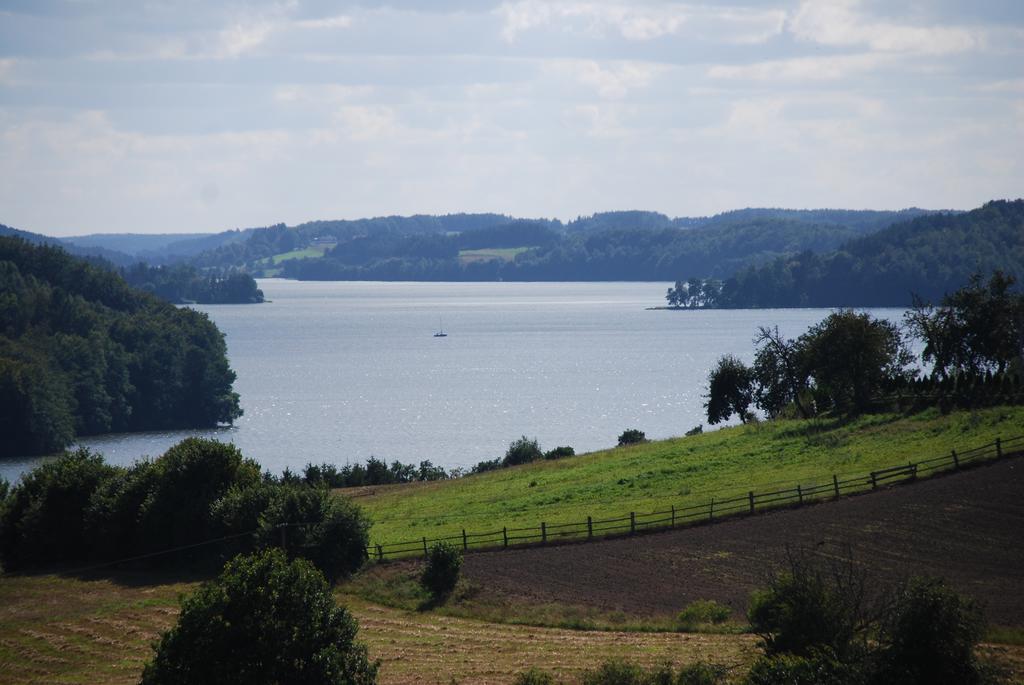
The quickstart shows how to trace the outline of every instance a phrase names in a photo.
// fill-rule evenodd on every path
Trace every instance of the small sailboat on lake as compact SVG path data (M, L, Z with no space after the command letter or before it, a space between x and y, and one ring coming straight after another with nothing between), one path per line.
M432 335L436 338L446 337L449 335L444 332L443 325L443 321L439 318L439 330Z

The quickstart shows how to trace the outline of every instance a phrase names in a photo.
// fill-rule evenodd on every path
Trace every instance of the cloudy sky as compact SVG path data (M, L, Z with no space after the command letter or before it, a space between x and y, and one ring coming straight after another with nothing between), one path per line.
M746 206L877 208L971 208L991 198L1024 196L1024 3L1019 0L924 0L897 2L866 0L739 0L730 3L576 0L329 2L318 0L222 3L208 0L0 0L0 223L58 236L95 232L184 232L390 214L491 211L566 219L599 211L637 208L693 217Z

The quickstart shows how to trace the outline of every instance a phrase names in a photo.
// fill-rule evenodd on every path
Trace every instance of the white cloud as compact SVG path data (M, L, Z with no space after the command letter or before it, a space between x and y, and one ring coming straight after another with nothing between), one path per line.
M984 92L999 93L1024 93L1024 79L1011 79L986 83L977 87L977 90Z
M15 61L13 58L7 58L3 59L0 59L0 84L9 85L14 84L13 76Z
M594 89L600 97L610 99L619 99L624 97L632 90L648 87L662 68L650 63L626 61L603 66L594 60L556 60L544 64L544 71L562 77L570 78L580 84Z
M235 23L221 30L218 34L218 45L217 54L226 57L237 57L257 47L267 39L275 27L271 22L264 20L258 20L250 23Z
M709 68L708 77L716 79L744 80L765 82L776 81L830 81L843 79L855 73L870 71L892 62L888 55L872 54L845 55L824 57L806 57L781 60L773 60L741 65L716 65Z
M615 31L628 40L645 41L676 33L688 18L683 8L677 5L661 6L643 6L636 4L613 4L594 2L552 2L544 0L518 0L503 3L496 11L503 20L502 37L512 43L521 32L558 22L582 22L584 31L595 34L602 34L608 31Z
M293 26L302 29L328 29L347 28L351 27L353 20L351 16L345 15L339 15L335 16L316 19L297 20L293 22Z
M789 30L800 40L831 46L866 46L875 51L926 54L936 55L963 52L976 48L983 44L983 35L976 31L959 27L935 26L916 26L880 21L872 21L859 12L860 0L832 0L828 2L805 0L788 24Z

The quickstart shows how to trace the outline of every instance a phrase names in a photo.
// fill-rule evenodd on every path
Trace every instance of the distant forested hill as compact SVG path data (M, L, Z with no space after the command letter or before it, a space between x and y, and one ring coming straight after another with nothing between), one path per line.
M272 263L276 275L309 280L528 280L547 281L596 280L675 280L681 276L699 273L701 278L726 278L741 269L807 250L825 251L899 221L929 213L916 209L897 212L828 210L747 209L710 217L672 219L660 213L637 211L600 213L564 224L555 220L524 220L492 215L460 215L462 224L439 226L417 216L415 234L398 219L372 220L360 224L360 230L333 234L336 244L314 255L295 252L304 246L299 233L282 225L275 228L274 238L249 253L264 255L291 250L290 258ZM246 257L239 251L237 265Z
M742 270L726 282L715 305L726 307L779 307L906 306L912 304L912 293L934 302L963 285L975 273L986 275L997 269L1024 281L1024 200L994 201L970 212L923 216L847 242L834 251L806 251Z
M237 394L231 389L236 374L229 368L223 336L205 314L180 308L127 285L117 273L92 265L53 245L35 245L15 237L0 237L0 456L44 453L62 449L78 435L123 431L213 426L241 416Z

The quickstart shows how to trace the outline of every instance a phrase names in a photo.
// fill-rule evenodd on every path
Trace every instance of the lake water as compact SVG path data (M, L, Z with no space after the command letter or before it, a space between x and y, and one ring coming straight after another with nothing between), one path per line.
M797 336L829 313L824 309L703 311L646 310L663 304L667 283L430 283L300 282L273 279L260 281L269 304L200 306L224 332L245 415L232 427L213 430L123 434L83 438L80 443L104 454L111 463L128 464L145 455L156 456L187 435L201 435L231 442L272 472L299 471L307 463L364 461L370 456L416 463L426 459L450 469L502 456L509 443L522 435L537 438L544 449L567 444L582 452L613 446L622 430L638 427L650 438L677 436L705 421L702 405L708 371L720 355L729 353L752 362L752 339L759 325L777 325L786 336ZM0 461L0 475L12 481L39 459ZM903 310L877 310L873 314L899 321ZM432 337L442 321L448 337Z

